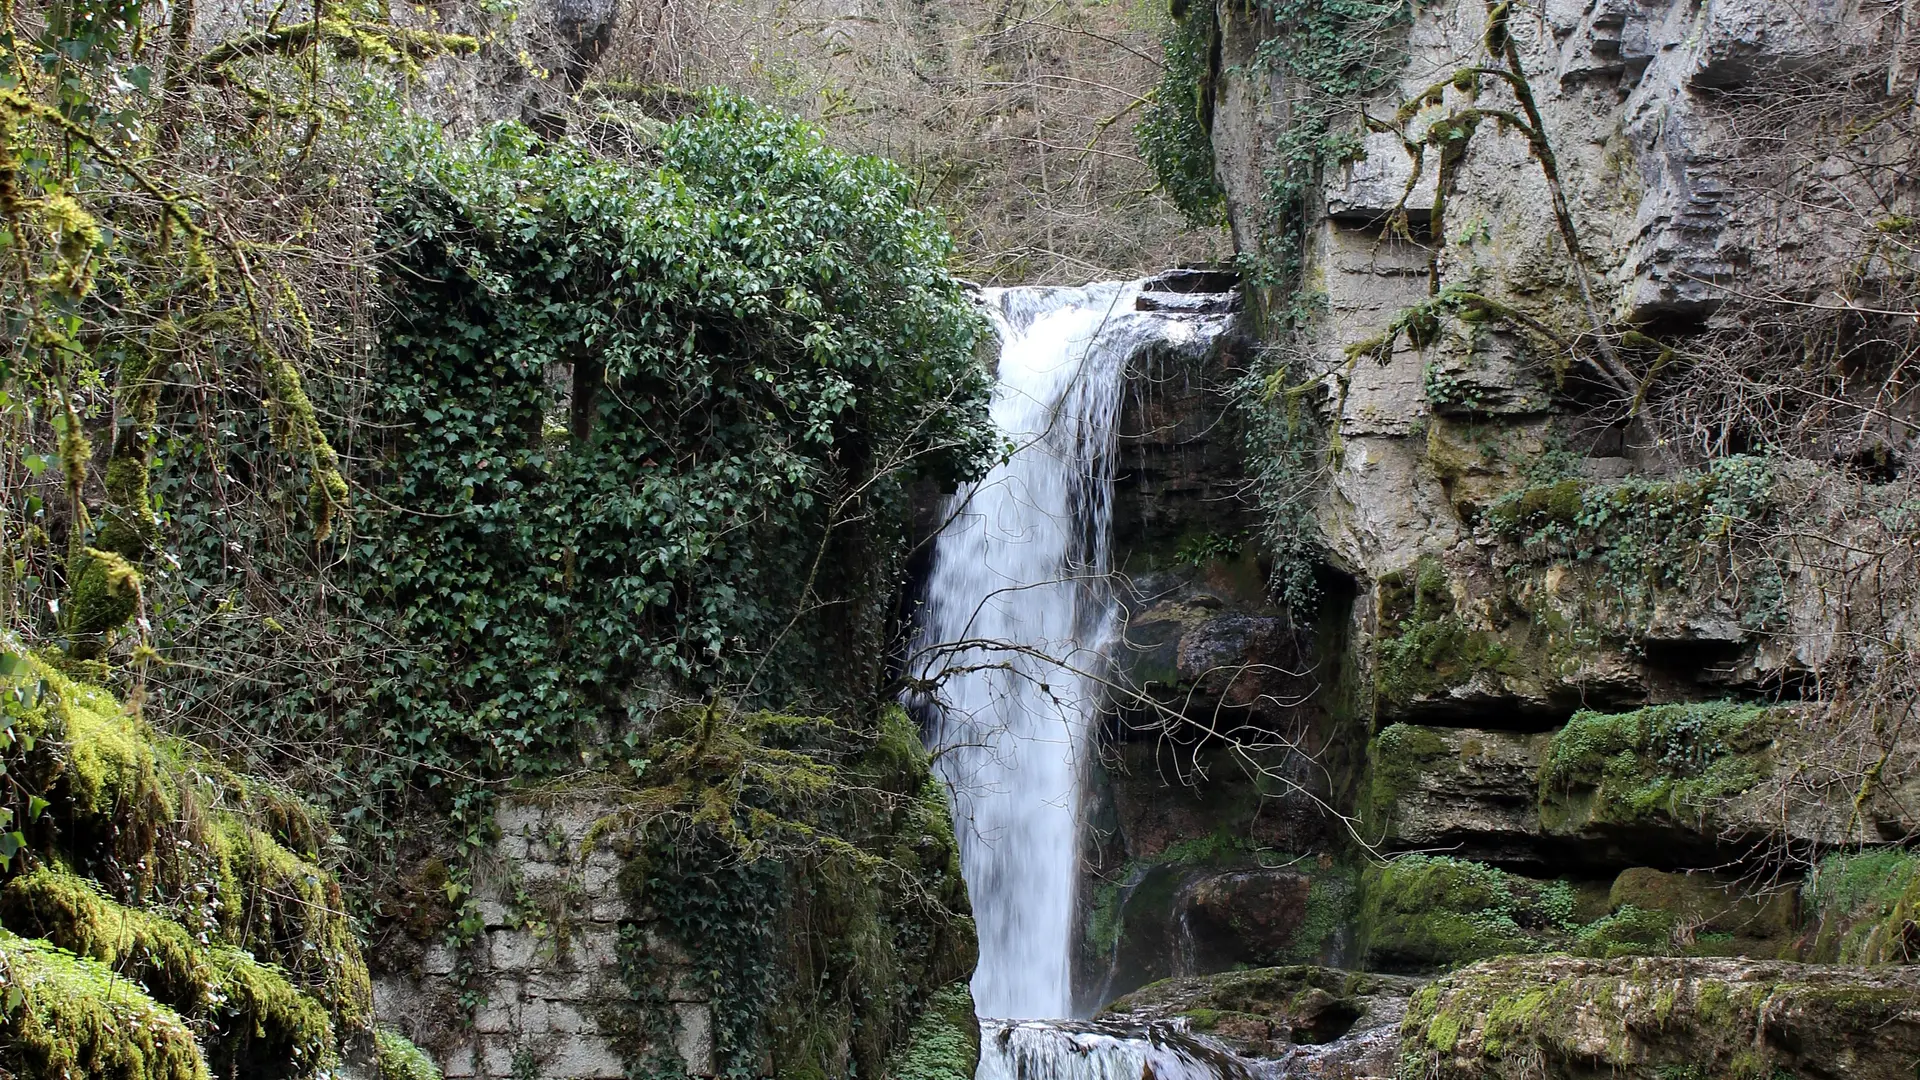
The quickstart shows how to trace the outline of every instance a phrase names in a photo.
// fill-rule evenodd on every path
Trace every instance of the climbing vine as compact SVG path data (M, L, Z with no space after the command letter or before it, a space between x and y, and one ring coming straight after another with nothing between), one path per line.
M427 126L396 123L375 147L379 246L389 254L390 306L364 382L328 385L326 409L354 416L368 506L350 539L245 540L269 580L233 564L227 543L258 521L208 523L223 461L256 463L269 432L238 426L249 453L210 458L180 425L167 430L161 487L177 510L180 604L203 611L231 601L237 616L169 623L166 644L178 653L247 656L253 679L180 672L175 686L233 720L235 738L276 768L312 770L304 784L332 792L346 814L376 828L419 787L472 843L484 842L489 782L629 761L628 740L660 710L689 700L763 702L866 714L883 688L911 484L951 484L973 473L987 444L986 375L975 354L985 328L945 264L950 241L894 165L829 149L816 130L733 97L716 96L663 131L647 153L619 161L543 140L516 124L453 142Z
M1211 3L1170 16L1162 36L1163 59L1160 77L1134 130L1137 147L1160 185L1193 227L1219 225L1224 209L1224 193L1216 176L1211 130L1212 98L1211 70L1218 32Z

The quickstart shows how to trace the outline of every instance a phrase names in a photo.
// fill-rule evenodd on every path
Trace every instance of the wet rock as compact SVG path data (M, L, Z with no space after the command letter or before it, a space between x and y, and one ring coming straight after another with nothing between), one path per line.
M1238 963L1285 956L1297 949L1296 941L1309 918L1313 878L1293 869L1255 869L1229 872L1202 878L1192 883L1178 899L1178 917L1183 923L1196 970L1224 970ZM1317 952L1319 943L1302 943Z
M1165 271L1143 283L1143 291L1159 293L1188 294L1224 294L1233 292L1239 287L1240 275L1236 270L1187 267Z
M1245 1058L1286 1061L1294 1068L1285 1075L1345 1075L1355 1077L1392 1077L1399 1041L1394 1037L1409 995L1420 985L1418 980L1310 966L1292 966L1230 972L1209 976L1170 979L1145 987L1112 1003L1100 1016L1133 1023L1184 1020L1192 1030L1220 1042ZM1333 1073L1336 1063L1353 1071Z
M1792 1076L1813 1080L1908 1080L1920 1051L1920 969L1902 966L1865 969L1750 960L1657 958L1586 960L1549 956L1501 958L1478 964L1433 982L1413 995L1402 1030L1404 1062L1415 1074L1445 1080L1559 1080L1602 1075L1629 1080L1666 1080L1678 1076Z
M1242 300L1237 292L1188 294L1176 292L1143 291L1135 299L1135 310L1180 312L1191 314L1221 315L1234 313L1242 309Z

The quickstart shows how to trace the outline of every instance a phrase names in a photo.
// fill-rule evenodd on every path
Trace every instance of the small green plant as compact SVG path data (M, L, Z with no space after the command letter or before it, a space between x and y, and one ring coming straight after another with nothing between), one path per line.
M1489 504L1481 520L1493 534L1518 544L1524 566L1553 561L1596 564L1615 603L1628 614L1644 611L1661 591L1691 587L1705 569L1737 557L1753 563L1743 616L1757 629L1773 626L1784 613L1784 583L1756 544L1778 512L1774 492L1774 463L1763 457L1738 456L1714 460L1703 470L1668 479L1634 479L1604 484L1570 477L1512 492Z
M1181 541L1174 553L1174 559L1179 564L1192 567L1199 567L1214 561L1231 559L1239 555L1244 542L1241 537L1219 533L1207 533L1189 537Z

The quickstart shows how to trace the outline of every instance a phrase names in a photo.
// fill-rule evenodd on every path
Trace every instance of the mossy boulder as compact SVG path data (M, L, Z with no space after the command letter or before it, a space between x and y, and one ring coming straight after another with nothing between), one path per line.
M6 1005L0 1012L0 1068L21 1078L89 1077L98 1080L209 1080L211 1074L191 1027L178 1013L154 1001L135 983L104 964L0 929L0 994Z
M1582 888L1564 880L1546 881L1523 877L1483 864L1445 856L1407 855L1367 869L1361 879L1362 899L1358 947L1366 967L1385 971L1430 972L1502 954L1540 952L1562 947L1578 926L1583 909Z
M1210 973L1240 966L1329 962L1339 953L1353 917L1356 893L1354 868L1330 857L1294 858L1269 850L1248 850L1236 845L1194 842L1161 852L1164 861L1135 860L1120 882L1096 885L1086 909L1085 965L1094 973L1088 981L1101 997L1127 993L1143 985L1169 977L1184 963L1187 971Z
M1890 847L1861 852L1828 856L1815 867L1802 891L1815 925L1805 944L1805 959L1852 964L1920 963L1920 856L1901 848Z
M1640 912L1617 920L1617 928L1624 932L1627 923L1637 921L1642 939L1652 934L1650 954L1678 952L1696 956L1788 957L1797 929L1796 903L1791 889L1766 887L1746 881L1708 873L1674 873L1641 866L1620 872L1607 894L1612 916ZM1579 946L1575 951L1603 956L1619 953ZM1599 932L1582 938L1598 943Z
M1770 1080L1785 1076L1808 1080L1909 1080L1920 1053L1920 970L1904 968L1865 969L1717 958L1630 958L1601 960L1541 955L1488 960L1442 978L1414 993L1402 1027L1402 1080L1570 1080L1601 1075L1628 1080Z
M1246 1057L1278 1058L1294 1046L1319 1046L1333 1043L1358 1030L1371 1030L1397 1020L1405 1000L1419 982L1407 978L1310 966L1285 966L1161 980L1110 1003L1097 1018L1138 1024L1184 1020L1189 1029L1217 1039Z
M98 962L141 985L154 998L206 1033L205 1050L211 1067L219 1075L242 1075L261 1080L309 1075L332 1054L336 1041L331 1016L316 998L295 988L281 969L259 963L250 953L229 945L203 944L183 926L155 912L129 908L104 898L94 882L40 866L0 886L0 917L11 930L30 934Z
M1783 710L1724 701L1653 706L1625 713L1579 712L1554 735L1539 774L1542 826L1556 834L1681 830L1692 835L1713 835L1715 819L1725 819L1722 804L1753 789L1774 770L1774 741L1787 722Z
M1644 867L1628 868L1611 881L1540 880L1457 858L1412 855L1369 869L1363 878L1363 902L1359 936L1364 961L1369 967L1403 971L1433 971L1499 955L1565 952L1600 958L1631 956L1740 956L1771 959L1793 956L1798 929L1793 893L1711 874L1680 874Z
M4 750L6 772L23 793L28 812L15 823L20 848L0 868L0 917L34 955L73 956L57 985L84 989L86 964L106 965L166 1015L196 1031L201 1068L251 1077L308 1077L370 1047L372 1004L367 968L335 878L313 859L324 828L292 797L232 773L189 744L160 736L102 687L70 676L50 658L21 657L0 690L10 740Z

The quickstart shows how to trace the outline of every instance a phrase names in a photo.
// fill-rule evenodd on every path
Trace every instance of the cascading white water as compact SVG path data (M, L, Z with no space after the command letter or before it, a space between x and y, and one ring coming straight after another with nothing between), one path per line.
M982 1060L975 1080L1233 1080L1252 1080L1253 1070L1224 1051L1205 1044L1171 1027L1144 1031L1087 1024L1028 1022L990 1022L983 1024Z
M1107 585L1115 427L1127 362L1150 345L1201 346L1226 324L1223 316L1135 310L1139 284L1104 283L1075 289L1021 288L988 291L982 298L1003 339L992 416L1014 451L985 477L953 497L935 550L915 672L927 687L937 768L952 792L962 859L979 934L980 960L971 986L982 1017L1041 1019L1069 1016L1081 786L1085 753L1116 619Z

